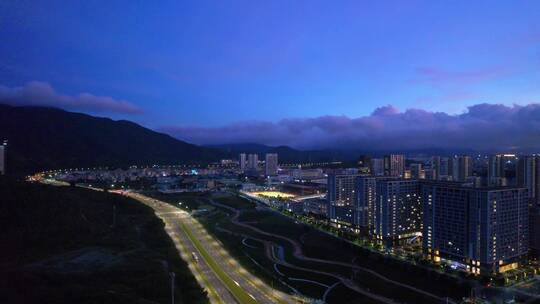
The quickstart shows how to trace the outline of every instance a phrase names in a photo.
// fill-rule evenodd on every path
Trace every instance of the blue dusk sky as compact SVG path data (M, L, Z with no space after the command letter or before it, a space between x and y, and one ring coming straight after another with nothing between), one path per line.
M470 139L455 132L505 119L515 131L540 126L540 112L536 103L540 102L540 1L194 1L6 1L0 4L0 103L19 105L47 105L117 119L128 119L198 144L252 141L274 145L285 144L300 147L322 147L338 143L351 143L356 146L372 136L378 136L373 144L380 144L411 130L430 134L433 141L443 132L451 132L464 147ZM531 134L519 142L507 142L507 148L525 145L537 135ZM533 125L520 125L524 112L530 113ZM431 146L426 141L407 144Z

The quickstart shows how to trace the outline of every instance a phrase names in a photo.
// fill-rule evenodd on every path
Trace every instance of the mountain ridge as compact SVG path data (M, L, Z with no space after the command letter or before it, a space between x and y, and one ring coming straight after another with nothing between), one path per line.
M198 163L204 163L214 161L222 156L222 152L216 149L197 146L174 138L167 134L157 132L146 128L128 120L114 120L109 118L99 117L48 107L25 106L19 107L0 104L0 140L8 139L8 157L7 161L8 171L15 175L27 174L42 170L102 166L114 166L118 167L134 165Z

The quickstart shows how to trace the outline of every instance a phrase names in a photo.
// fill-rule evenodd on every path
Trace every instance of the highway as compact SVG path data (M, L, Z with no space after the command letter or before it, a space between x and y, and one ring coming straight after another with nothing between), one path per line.
M188 213L169 204L135 193L121 193L135 199L154 209L156 215L164 221L166 230L175 244L183 258L188 264L201 286L207 290L211 303L298 303L291 295L275 290L261 280L250 273L228 254L219 241L210 236L202 225ZM192 251L198 258L198 262L193 258Z

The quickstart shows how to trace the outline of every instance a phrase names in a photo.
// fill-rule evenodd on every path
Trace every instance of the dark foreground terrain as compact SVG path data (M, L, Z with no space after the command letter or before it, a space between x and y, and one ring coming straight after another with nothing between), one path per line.
M160 303L171 302L169 272L174 271L176 275L176 303L208 303L206 294L197 283L184 261L180 259L175 247L163 229L163 224L153 213L151 209L133 200L111 194L70 187L57 187L0 180L0 247L1 251L0 270L0 291L2 303ZM116 206L116 223L113 227L113 206Z

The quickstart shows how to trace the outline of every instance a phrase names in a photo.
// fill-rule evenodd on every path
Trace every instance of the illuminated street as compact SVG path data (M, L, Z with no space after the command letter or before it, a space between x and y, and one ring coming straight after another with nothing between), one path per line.
M291 296L273 289L262 281L251 274L229 255L219 242L209 235L200 223L199 223L186 212L163 202L139 194L129 193L127 195L153 208L158 216L165 222L167 232L173 240L176 246L196 277L200 285L206 289L212 303L295 303ZM226 283L231 280L239 287L241 291L231 288L231 284ZM200 249L199 243L208 255L203 254ZM197 261L193 258L192 252L198 256ZM247 294L249 298L242 298L242 293ZM216 264L219 269L211 267ZM222 277L224 272L227 277Z

